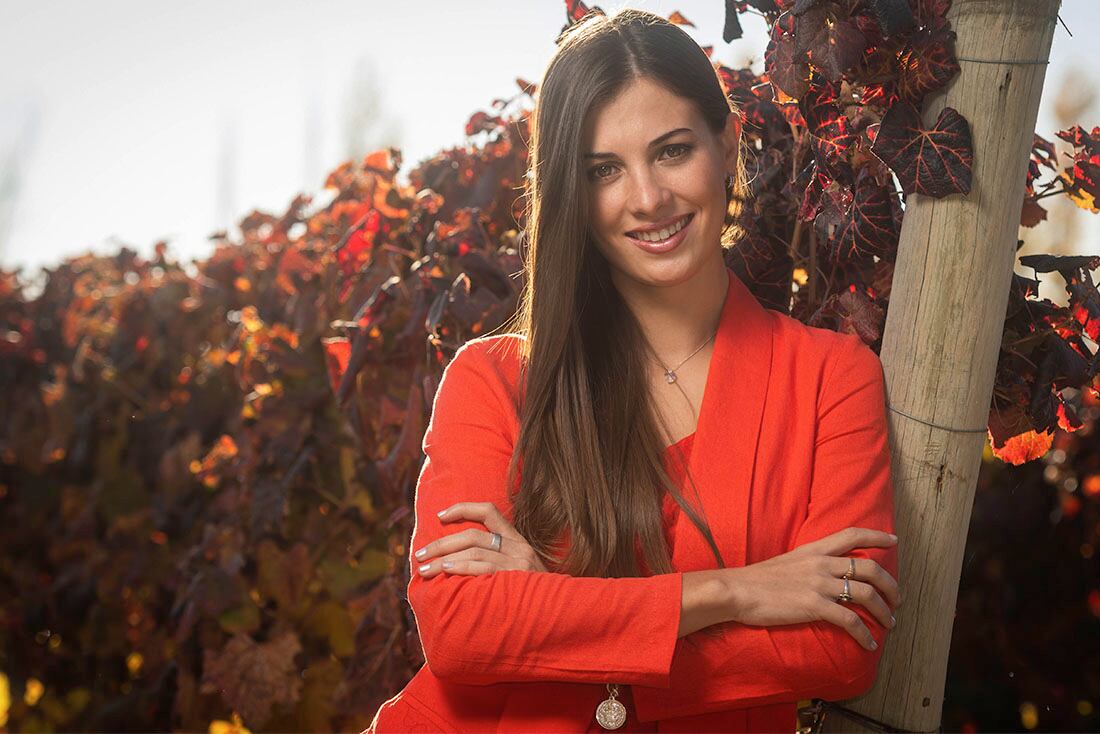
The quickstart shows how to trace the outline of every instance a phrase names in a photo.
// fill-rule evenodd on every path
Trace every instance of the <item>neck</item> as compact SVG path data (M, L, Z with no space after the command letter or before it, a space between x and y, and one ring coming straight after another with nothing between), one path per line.
M714 334L719 324L729 284L726 268L719 252L713 263L709 263L684 282L668 286L651 286L632 281L616 284L622 297L640 323L642 332L659 359L670 369L697 349ZM712 344L708 344L701 352L708 352Z

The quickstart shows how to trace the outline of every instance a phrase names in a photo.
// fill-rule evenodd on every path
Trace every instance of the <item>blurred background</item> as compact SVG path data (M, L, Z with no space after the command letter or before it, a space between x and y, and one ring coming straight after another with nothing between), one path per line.
M366 438L351 440L332 393L346 410L348 360L359 306L388 271L341 292L305 260L330 247L363 211L350 204L313 216L307 245L287 246L277 220L300 193L325 200L324 181L345 163L392 145L404 156L397 182L424 160L429 174L458 160L476 171L476 155L439 152L471 146L464 130L473 113L517 95L517 78L537 82L564 20L562 0L380 3L330 0L156 4L115 1L2 3L0 10L0 270L22 269L28 297L47 280L40 271L89 252L111 256L59 274L34 320L31 305L7 291L13 321L33 322L50 360L26 348L5 375L4 416L15 416L0 453L0 507L9 506L0 567L0 674L0 732L10 710L21 731L52 731L59 722L114 731L172 719L213 732L244 731L238 713L283 730L324 730L331 721L358 722L405 680L411 663L390 631L410 628L407 606L398 602L409 519L403 491L415 477L420 407L400 393L356 395ZM944 731L1100 731L1100 576L1094 548L1100 541L1100 405L1092 402L1082 430L1059 433L1042 459L1011 467L985 453L963 565L943 716ZM1096 54L1100 5L1094 0L1064 0L1035 131L1066 151L1055 131L1100 124ZM684 29L728 66L763 71L764 20L744 14L744 38L727 45L720 38L725 8L720 0L628 3L666 16L678 10L696 25ZM1100 254L1100 223L1060 196L1044 200L1049 219L1026 233L1020 253ZM275 670L270 695L258 705L234 677L249 664ZM304 672L293 666L299 643L269 635L271 621L295 628L310 660ZM1064 283L1044 276L1039 295L1065 304ZM360 181L343 169L336 188L359 194ZM408 384L408 375L376 370L370 380ZM350 338L329 339L334 313ZM247 647L262 623L269 642ZM397 309L388 327L416 319ZM361 263L339 260L346 275ZM265 239L274 228L284 250Z
M181 260L206 257L213 249L209 234L231 228L248 210L281 211L297 193L318 193L329 169L383 145L401 148L406 169L444 148L465 144L464 122L494 99L515 95L515 77L538 80L564 16L559 0L389 3L336 0L196 1L180 4L109 1L4 2L0 17L0 145L0 267L33 269L81 252L114 252L121 243L147 257L158 239L168 239L171 252ZM1094 56L1100 21L1095 0L1064 0L1036 128L1047 138L1071 124L1095 125L1100 74ZM745 37L726 45L720 37L725 5L717 0L642 1L602 5L607 11L627 4L667 15L677 9L696 24L687 30L702 45L714 45L716 61L761 72L767 31L760 17L744 16ZM1047 223L1028 237L1028 250L1074 252L1087 241L1100 242L1100 220L1072 215L1073 206L1059 197ZM1060 298L1055 286L1043 296Z

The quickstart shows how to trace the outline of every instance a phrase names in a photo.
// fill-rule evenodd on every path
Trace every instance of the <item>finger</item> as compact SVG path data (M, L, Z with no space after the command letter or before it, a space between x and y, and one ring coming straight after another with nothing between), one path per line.
M443 573L447 575L458 575L475 576L492 574L501 569L489 562L468 560L466 561L455 561L452 567L443 569Z
M513 539L520 537L514 528L492 502L461 502L441 510L438 514L442 522L452 522L462 520L470 520L482 523L491 531Z
M472 547L490 548L492 539L489 531L473 528L468 528L461 531L449 534L429 543L413 553L419 562Z
M858 603L870 612L886 630L891 630L895 625L894 616L874 587L869 584L851 579L848 584L849 593L852 597L851 602L843 602L837 598L844 590L844 579L828 579L824 589L819 589L823 596L837 604L848 603Z
M884 594L891 607L896 609L900 603L900 590L897 581L876 562L871 559L857 558L855 564L856 572L853 578L872 584ZM834 559L829 557L829 570L832 575L840 577L851 570L851 557L839 557Z
M850 592L856 602L860 604L869 611L887 631L895 626L893 615L889 608L872 585L856 581L850 583Z
M896 609L901 603L900 587L896 579L887 572L882 566L875 562L867 559L868 563L873 564L867 580L874 585L885 594L892 608Z
M815 551L828 555L844 555L855 548L876 547L889 547L897 544L897 539L895 535L884 531L867 528L850 527L813 542L817 545Z
M823 599L823 605L820 612L822 619L838 626L850 633L855 640L866 649L871 650L876 649L877 644L870 632L856 612L838 603Z
M471 563L478 564L488 564L488 569L478 565L474 567L475 571L464 575L479 575L512 568L512 560L500 553L485 548L468 548L458 552L445 555L420 566L417 571L425 578L445 573L456 573L455 569Z

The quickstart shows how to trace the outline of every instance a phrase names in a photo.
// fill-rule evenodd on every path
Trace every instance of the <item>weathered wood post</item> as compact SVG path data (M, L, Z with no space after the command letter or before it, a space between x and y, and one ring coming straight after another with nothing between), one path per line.
M882 655L877 682L867 694L842 704L873 719L913 732L936 732L940 726L947 665L962 560L980 463L1011 278L1028 159L1060 0L955 0L948 16L956 33L961 73L942 93L929 98L923 119L934 120L945 105L957 109L970 123L975 153L971 193L938 199L916 195L908 196L881 353L887 386L894 471L903 604ZM834 712L824 720L826 731L872 731Z

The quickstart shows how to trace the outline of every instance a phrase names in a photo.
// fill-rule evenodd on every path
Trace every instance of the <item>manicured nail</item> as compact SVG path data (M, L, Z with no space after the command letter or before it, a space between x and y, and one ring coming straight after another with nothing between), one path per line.
M892 534L891 532L890 537L891 539L896 541L898 538L899 537L895 534Z
M425 556L426 552L426 548L422 548L422 549L416 551L414 555L418 558L422 558Z
M891 627L896 626L896 619L894 615L891 615Z
M444 510L440 510L437 514L438 517L442 517L447 511L445 508Z
M871 646L871 648L872 650L877 649L878 645L876 641L872 641Z
M442 564L442 568L445 569L450 569L454 566L453 562L449 561L443 561Z
M429 564L425 564L420 566L419 568L419 572L423 574L427 572L430 568L430 562Z

